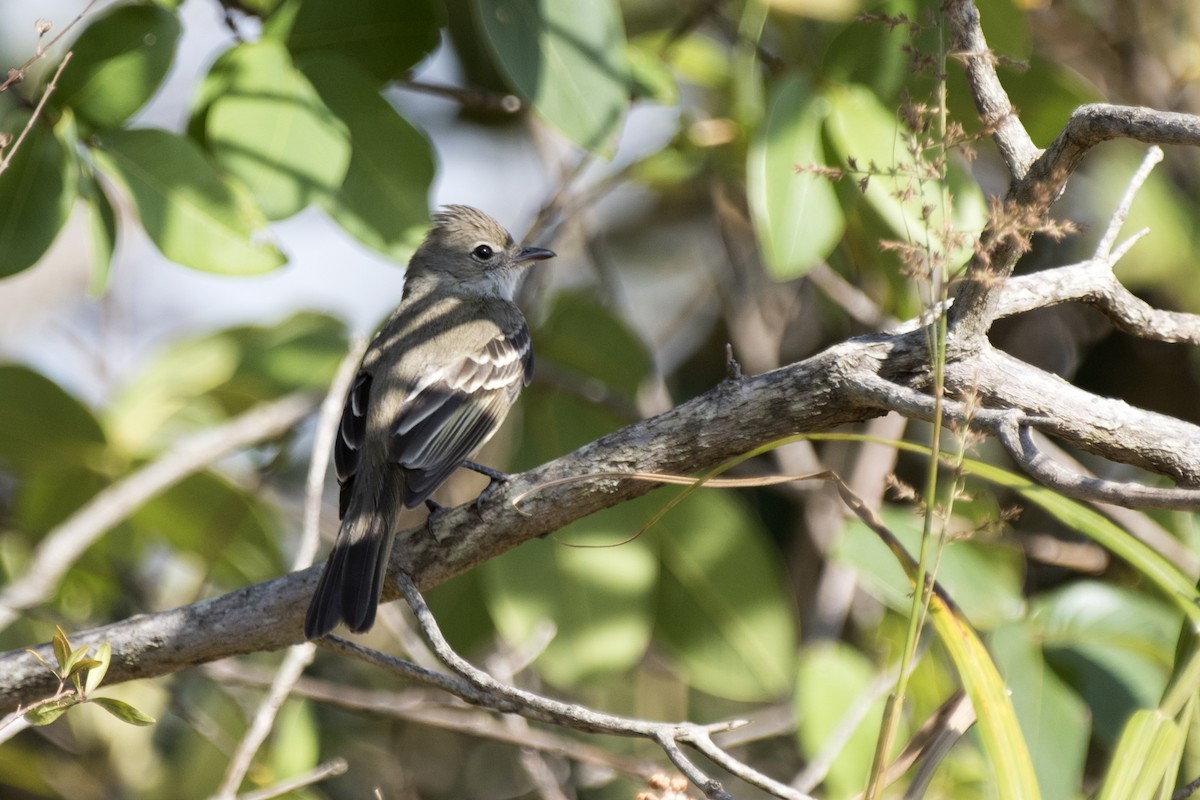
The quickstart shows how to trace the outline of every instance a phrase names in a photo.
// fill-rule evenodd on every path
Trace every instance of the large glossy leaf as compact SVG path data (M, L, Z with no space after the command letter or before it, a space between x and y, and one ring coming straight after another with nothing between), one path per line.
M487 42L513 90L530 103L544 119L585 150L610 157L629 102L630 89L623 22L614 0L563 0L557 3L538 0L474 0Z
M773 87L766 116L750 147L747 162L747 190L752 219L766 263L776 277L786 279L804 274L829 255L841 237L844 221L836 193L828 178L803 170L808 167L824 166L825 159L820 133L829 105L802 74L784 77Z
M1032 615L1049 662L1081 693L1095 714L1097 736L1112 748L1116 746L1118 733L1135 710L1155 706L1162 695L1175 655L1175 644L1182 620L1178 610L1152 597L1096 581L1075 583L1037 599Z
M106 435L88 408L53 382L31 369L13 365L0 365L0 469L20 477L19 489L7 520L8 528L19 531L46 531L64 518L104 484L100 471L106 446Z
M821 65L820 74L824 80L841 83L857 83L869 86L882 99L893 99L905 83L912 78L909 68L911 56L906 47L912 43L912 33L905 25L891 26L882 22L868 22L853 20L845 23L842 32L830 38ZM911 18L918 16L916 0L886 0L871 9L873 13L896 15L904 14Z
M292 63L291 57L281 43L266 38L258 43L238 45L222 56L224 88L207 109L204 141L220 166L246 185L269 220L289 217L313 201L329 199L342 185L350 159L350 137L344 123L328 109L306 77Z
M0 459L23 468L48 458L53 461L95 459L106 442L102 429L87 407L50 380L29 368L13 365L0 365L0 424Z
M482 567L488 607L499 631L516 646L530 641L540 625L553 624L557 633L536 662L545 677L557 684L572 685L600 675L632 669L642 658L650 641L659 565L653 541L646 537L624 542L652 509L644 500L583 519L547 539L532 542L491 561Z
M1065 798L1077 795L1082 784L1083 770L1092 724L1091 714L1082 700L1046 662L1040 643L1040 632L1035 624L1023 620L1004 624L990 637L990 650L1010 692L1025 740L1030 750L1042 795L1048 798Z
M35 264L51 245L68 217L76 196L78 170L74 158L43 118L34 125L14 155L7 170L0 177L0 278L17 273ZM0 123L0 131L11 134L14 141L29 120L29 112L21 110L6 115Z
M431 0L405 0L401 2L379 2L375 0L343 0L333 3L322 0L287 0L264 23L264 36L284 41L291 52L297 56L317 51L338 54L355 61L380 83L400 76L434 50L440 41L438 9Z
M71 46L73 57L61 77L51 102L61 108L71 108L83 124L96 129L112 128L122 124L148 101L157 90L171 66L181 27L175 14L161 6L133 4L116 6L92 21Z
M334 192L320 197L323 206L341 226L365 244L399 261L406 261L419 242L428 222L428 193L436 171L433 152L425 138L377 92L370 75L353 62L336 54L313 52L301 56L298 63L325 103L348 128L353 152L344 179Z
M147 233L167 258L195 269L230 274L257 274L275 269L285 261L283 254L271 244L259 241L266 221L238 197L238 193L220 179L212 166L194 144L179 136L160 130L111 131L99 137L99 146L92 150L96 162L105 173L119 180L132 197Z
M693 686L713 695L744 701L775 699L789 692L794 683L797 624L792 612L793 604L784 588L779 555L763 530L732 495L704 489L693 494L673 509L653 529L661 545L662 575L656 634L672 653L679 668Z

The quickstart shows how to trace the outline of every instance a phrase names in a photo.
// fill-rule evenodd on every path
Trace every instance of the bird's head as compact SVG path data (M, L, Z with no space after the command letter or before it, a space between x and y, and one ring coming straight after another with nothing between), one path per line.
M545 248L525 247L515 242L507 230L496 220L475 208L459 205L448 205L435 214L431 230L410 261L408 278L427 278L451 281L459 291L489 295L496 294L511 300L525 268L534 262L554 257L555 253Z

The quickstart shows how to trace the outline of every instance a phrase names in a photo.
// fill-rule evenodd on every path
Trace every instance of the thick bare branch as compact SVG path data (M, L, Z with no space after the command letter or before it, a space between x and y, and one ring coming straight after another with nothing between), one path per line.
M963 62L974 101L985 129L990 132L1012 177L1019 180L1023 178L1040 153L1018 116L995 70L996 60L983 35L978 9L972 0L946 0L942 6L950 39L950 55Z
M493 492L478 513L471 507L456 508L440 518L438 543L418 527L398 535L392 568L405 568L423 589L436 585L522 543L554 531L572 521L650 491L650 484L607 477L575 480L532 493L517 511L511 501L553 480L612 471L695 474L762 445L798 433L818 431L880 415L889 401L863 393L869 382L919 388L926 381L924 333L917 331L898 335L880 334L849 340L807 360L757 376L728 381L670 411L626 427L536 469L516 476ZM136 617L71 637L80 644L112 643L114 656L108 683L169 673L228 656L283 648L302 640L301 621L319 572L316 567L184 607ZM1049 432L1078 446L1175 477L1182 482L1200 475L1200 427L1091 395L1004 354L989 350L977 362L951 367L946 374L952 390L977 392L995 407L1016 408L1034 416L1053 415L1059 424ZM21 651L0 656L0 713L54 692L53 679L32 655Z
M1076 110L1054 143L1044 151L1038 153L1014 112L996 74L974 3L967 0L946 0L943 5L954 55L963 60L971 92L987 130L991 133L1012 178L1002 214L983 235L977 255L971 261L950 313L952 347L970 351L979 346L996 315L1002 285L1025 250L1036 221L1044 221L1050 206L1061 194L1071 176L1089 150L1102 142L1123 138L1154 144L1200 145L1200 116L1101 104L1085 105Z
M1191 511L1200 510L1200 489L1186 489L1151 487L1136 484L1101 479L1074 472L1059 464L1042 452L1033 437L1033 429L1024 425L1014 416L998 427L996 431L999 439L1014 460L1032 477L1063 495L1076 499L1099 502L1130 508L1154 508Z

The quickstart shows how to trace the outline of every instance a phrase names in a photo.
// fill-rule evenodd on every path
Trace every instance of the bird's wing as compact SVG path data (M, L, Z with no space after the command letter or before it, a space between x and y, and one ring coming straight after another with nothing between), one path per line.
M339 509L339 517L344 517L360 462L360 451L365 435L367 410L371 385L371 374L361 370L357 376L347 396L334 448L335 469L340 486Z
M486 341L483 347L424 374L405 398L393 424L388 457L405 470L404 503L411 508L423 502L443 481L495 433L521 389L528 382L532 368L532 349L527 329L522 325L510 335L499 334Z

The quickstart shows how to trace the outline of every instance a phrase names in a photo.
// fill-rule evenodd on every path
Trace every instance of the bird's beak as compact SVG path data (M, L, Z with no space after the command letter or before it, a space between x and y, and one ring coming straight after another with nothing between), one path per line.
M514 259L514 264L525 264L530 262L543 260L555 257L556 253L546 248L532 247L526 247L519 252Z

